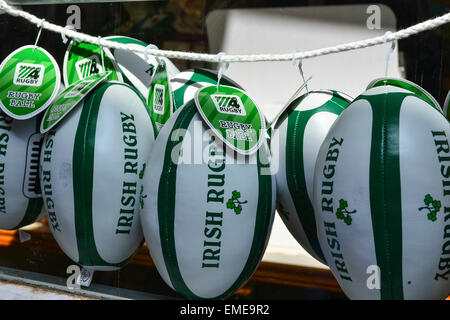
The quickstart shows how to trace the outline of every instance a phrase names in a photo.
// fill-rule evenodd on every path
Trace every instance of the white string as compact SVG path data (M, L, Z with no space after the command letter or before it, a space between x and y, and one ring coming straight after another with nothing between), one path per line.
M104 62L104 49L102 45L101 44L101 36L99 36L97 37L98 41L98 46L101 47L101 60L103 72L106 72Z
M306 81L305 80L304 73L302 67L302 60L300 59L298 59L298 68L303 81L304 82L307 93L309 93L309 89ZM293 56L294 57L298 50L296 49L295 49L292 54ZM292 62L294 66L297 60L293 58L292 61Z
M159 49L156 45L152 44L149 44L144 50L144 58L147 63L148 61L148 51L152 49L155 50L159 50ZM163 64L162 60L157 56L154 57L159 65Z
M292 65L295 65L297 61L295 58L295 56L298 51L297 49L294 49L292 53Z
M279 54L230 55L223 55L220 61L225 63L246 62L279 61L290 61L293 59L307 59L326 55L369 47L385 43L384 36L380 36L372 38L314 50L295 53ZM450 22L450 12L439 17L422 22L402 30L393 33L386 37L386 41L391 41L404 39L425 31L434 29ZM200 53L151 49L149 53L156 56L184 60L209 62L213 63L217 62L217 55ZM23 18L34 24L39 25L41 19L29 13L11 6L7 4L4 0L0 0L0 10L4 11L10 15ZM144 53L145 47L133 44L123 44L103 39L102 38L101 43L102 47ZM70 30L66 30L66 37L75 38L80 42L84 42L93 44L97 44L97 37ZM58 33L62 33L64 28L54 24L46 22L43 26L44 29Z
M37 46L42 30L43 23L45 22L45 19L43 19L39 22L38 26L39 30L36 38L33 50L33 52L36 50Z
M75 27L72 25L66 25L63 29L63 31L61 33L62 40L64 44L66 44L68 40L68 38L66 36L67 29L75 30Z
M392 41L392 42L391 46L387 49L386 56L385 61L386 59L385 73L385 77L389 76L388 75L388 72L390 57L393 52L395 49L395 41ZM387 31L383 37L386 43L387 40L387 37L392 33L391 31Z
M218 77L217 82L216 88L219 89L221 79L224 73L228 68L229 67L229 63L223 63L222 60L223 57L227 55L226 54L225 52L221 52L216 55L217 59L217 64L218 62L219 66L217 77Z

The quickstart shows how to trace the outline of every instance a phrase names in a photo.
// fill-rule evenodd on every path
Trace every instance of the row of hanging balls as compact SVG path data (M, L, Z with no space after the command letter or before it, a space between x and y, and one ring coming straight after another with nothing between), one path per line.
M450 292L450 125L438 102L418 85L402 79L383 78L375 80L356 99L334 90L311 90L295 98L271 125L242 87L227 76L221 76L219 86L217 71L196 69L180 72L168 59L72 42L67 49L63 71L64 84L58 90L58 98L73 98L73 88L82 91L77 82L95 75L98 83L53 126L43 134L44 112L27 119L16 119L5 113L0 116L0 228L17 230L46 216L53 236L64 253L87 270L110 271L119 269L129 262L145 240L159 274L172 289L190 299L222 299L230 297L249 280L261 261L268 241L276 209L291 234L311 256L328 266L344 292L351 299L444 299ZM144 42L125 37L110 37L114 41L147 46ZM248 128L265 129L265 133L257 135ZM233 139L241 141L245 146L229 145ZM0 93L13 91L7 86Z

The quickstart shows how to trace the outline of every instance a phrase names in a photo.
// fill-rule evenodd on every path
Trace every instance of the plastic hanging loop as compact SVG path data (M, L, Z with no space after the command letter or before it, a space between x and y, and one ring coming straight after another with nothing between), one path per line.
M307 83L306 79L305 81L304 73L302 67L302 61L301 59L296 59L295 56L295 54L299 51L295 50L294 50L292 54L292 64L295 65L297 61L298 60L298 65L299 71L303 81L305 88L307 92L308 93L309 93L309 89Z
M217 87L216 85L217 90L218 90L220 86L220 82L222 77L224 73L228 68L229 67L229 63L228 62L224 63L221 62L223 56L227 54L225 52L221 52L217 54L217 61L219 65L219 68L217 78Z
M98 36L98 45L101 49L101 60L103 71L104 72L105 72L104 57L104 49L102 45L101 44L101 38L102 37Z
M75 30L75 27L72 25L66 25L61 32L61 35L63 43L66 44L68 41L68 37L67 39L66 33L68 29L73 30Z
M385 77L389 76L388 75L389 62L391 54L392 54L395 49L396 45L395 44L395 40L393 40L391 45L388 49L386 53L386 62L385 73ZM387 31L383 37L383 41L386 42L387 42L387 37L393 33L391 31Z
M43 19L39 22L38 27L39 29L36 40L34 45L33 52L36 50L37 46L42 30L43 24L45 20L46 19Z
M145 48L144 53L144 58L146 61L147 63L148 59L148 50L151 49L159 50L159 49L156 45L152 44L150 44ZM155 56L155 58L157 62L159 65L163 65L164 63L162 59L158 56Z

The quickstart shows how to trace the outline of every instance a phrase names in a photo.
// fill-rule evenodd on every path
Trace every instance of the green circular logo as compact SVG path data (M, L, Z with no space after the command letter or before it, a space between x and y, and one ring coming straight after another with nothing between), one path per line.
M11 53L0 65L0 108L8 115L16 119L27 119L32 117L47 108L56 96L59 90L61 79L59 68L55 60L47 51L42 48L29 45L20 48Z

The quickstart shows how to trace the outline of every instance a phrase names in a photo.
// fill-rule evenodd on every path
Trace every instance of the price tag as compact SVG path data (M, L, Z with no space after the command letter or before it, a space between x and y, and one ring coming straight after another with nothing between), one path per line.
M55 60L47 51L40 47L36 47L32 45L27 45L16 50L6 57L0 65L0 107L6 114L15 119L29 119L47 108L56 96L59 90L60 84L60 70Z

